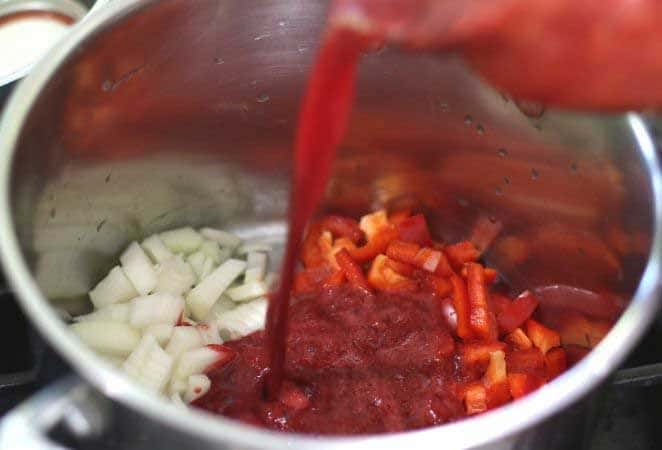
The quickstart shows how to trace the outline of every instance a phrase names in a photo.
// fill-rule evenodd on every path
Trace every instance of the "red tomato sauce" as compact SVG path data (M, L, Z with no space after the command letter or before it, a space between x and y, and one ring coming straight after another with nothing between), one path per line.
M397 294L379 293L375 295L344 285L296 299L289 312L290 327L287 337L287 356L284 382L277 401L265 401L262 392L262 379L265 369L264 334L260 332L226 344L238 354L230 364L210 374L212 385L210 392L194 404L200 408L273 429L313 433L353 434L391 432L440 424L465 416L460 390L464 376L457 362L456 346L449 327L440 313L440 299L432 294Z

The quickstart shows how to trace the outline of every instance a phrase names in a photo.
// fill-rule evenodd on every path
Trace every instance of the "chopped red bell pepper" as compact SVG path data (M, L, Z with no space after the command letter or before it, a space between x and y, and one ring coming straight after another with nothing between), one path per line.
M537 347L545 355L551 348L558 347L561 345L561 341L559 333L551 329L532 319L526 320L525 327L526 333L535 347Z
M356 244L364 239L364 232L359 227L359 223L355 220L347 217L335 215L330 215L323 218L321 222L322 228L331 232L336 237L344 237L349 239Z
M485 386L486 391L487 403L488 409L492 409L500 406L506 403L511 400L510 386L507 379L501 382L495 383Z
M390 268L387 264L388 257L380 253L373 261L368 272L367 281L374 289L390 292L410 292L418 290L418 282L402 275Z
M397 238L398 234L397 228L393 226L385 226L378 231L365 245L349 251L352 259L358 263L365 263L371 260L381 253L384 253L390 242Z
M459 357L462 363L467 366L472 366L476 364L485 364L489 362L491 353L505 350L506 346L504 343L497 341L496 342L486 343L467 343L459 345Z
M319 266L325 263L324 255L323 255L319 246L319 240L323 231L322 225L318 222L310 225L302 244L301 255L301 260L306 268L311 268Z
M481 383L475 383L465 388L464 397L465 410L468 415L472 415L484 412L488 409L486 389Z
M560 347L550 349L545 356L545 362L547 375L547 379L550 380L555 378L567 369L567 362L566 353L564 349Z
M531 341L521 328L518 328L513 331L504 337L504 341L512 346L516 350L524 350L532 348L533 345Z
M564 345L563 348L566 353L566 360L568 367L571 367L577 363L582 359L589 353L590 349L582 346L574 345Z
M452 266L459 270L466 262L476 262L480 256L479 250L469 241L464 241L451 245L445 246L443 250Z
M440 297L443 298L447 296L452 292L454 287L452 283L448 278L444 278L440 277L434 275L423 271L419 271L423 281L424 285L428 287L428 289Z
M544 384L544 379L534 374L526 373L509 373L507 376L511 395L515 400L536 390Z
M430 245L432 241L427 223L425 218L422 214L418 214L400 221L398 224L399 235L399 239L403 241L415 243L422 246L426 246Z
M457 335L464 340L472 338L472 332L470 324L470 308L466 285L462 278L456 275L452 275L450 279L453 286L453 305L456 312L457 322Z
M345 282L345 275L343 271L339 269L340 270L335 270L325 281L323 286L326 288L335 286L339 286Z
M386 252L387 256L393 259L419 268L431 273L436 273L440 263L444 257L442 252L426 247L420 247L419 245L398 240L395 240L388 245Z
M495 308L496 318L499 330L502 334L509 333L522 326L526 320L530 318L538 305L538 301L529 291L525 291L514 300L510 301L496 294L492 294L492 302Z
M350 284L367 292L373 292L365 277L362 269L351 257L349 253L346 249L342 249L335 254L335 258L337 262Z
M408 208L403 210L399 210L394 212L390 214L388 218L389 222L395 225L398 225L403 221L411 216L411 212Z
M484 340L496 340L498 336L496 321L490 307L488 300L488 296L485 284L483 268L480 264L474 263L467 263L467 288L469 301L470 315L470 325L473 335Z
M509 373L534 373L544 377L545 373L545 363L544 356L540 350L534 347L523 350L515 350L506 354L506 359L507 369Z
M293 291L298 294L315 292L319 290L321 285L332 275L333 271L328 265L321 265L323 266L314 267L300 271L295 274L293 285Z
M413 266L393 259L389 257L386 260L386 265L393 270L398 273L406 277L411 278L414 276L418 269Z

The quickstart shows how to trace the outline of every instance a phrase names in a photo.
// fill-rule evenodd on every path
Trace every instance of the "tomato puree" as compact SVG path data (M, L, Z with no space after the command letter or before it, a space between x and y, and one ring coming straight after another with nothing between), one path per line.
M263 331L225 345L236 351L236 357L231 363L208 375L212 381L211 391L194 404L200 408L274 429L303 432L348 434L390 432L423 427L448 422L466 415L457 387L462 377L455 356L456 346L448 326L440 313L440 298L430 294L371 294L345 285L295 299L289 311L290 326L287 338L287 356L284 381L278 400L264 401L262 389L266 363Z

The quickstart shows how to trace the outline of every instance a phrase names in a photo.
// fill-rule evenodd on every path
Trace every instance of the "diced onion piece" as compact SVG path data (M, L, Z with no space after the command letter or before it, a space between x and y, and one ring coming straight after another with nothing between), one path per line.
M198 280L201 280L201 276L203 272L203 268L206 258L205 254L200 251L196 251L187 257L187 261L193 269L196 275Z
M231 288L226 291L226 295L234 301L237 302L241 302L251 300L266 295L267 293L266 285L260 281L254 281Z
M205 256L213 261L213 263L217 265L221 263L226 259L228 259L230 255L229 250L227 253L223 252L219 246L218 242L210 240L205 240L202 244L199 251L203 253ZM223 260L224 254L227 254L227 257Z
M196 274L190 264L185 261L179 255L162 263L157 266L157 284L155 288L155 292L168 293L175 295L184 295L188 293L197 280Z
M231 233L224 231L216 229L210 228L201 228L200 233L206 238L217 242L221 247L225 247L233 250L241 245L242 241L239 237Z
M120 261L124 272L135 288L140 295L145 295L149 293L156 287L157 281L157 275L148 256L136 242L132 242L120 257Z
M162 240L169 250L175 253L180 253L189 254L199 249L203 241L203 237L191 227L185 227L163 232L159 235Z
M173 257L174 255L166 246L162 240L158 235L153 235L142 241L141 245L146 252L150 257L154 263L161 263Z
M89 292L90 300L97 309L110 304L126 302L139 295L133 284L126 275L120 266L113 267L106 277L99 282L93 290Z
M159 345L163 347L169 342L173 333L174 326L170 324L155 324L147 327L143 330L143 334L150 334L154 336Z
M149 390L156 393L162 392L170 377L172 371L174 359L159 346L154 336L147 334L142 339L139 344L123 364L123 369L130 377Z
M205 278L213 271L214 267L214 263L212 259L208 258L206 258L203 264L202 271L200 275L200 279L204 279Z
M184 394L184 400L186 403L190 403L205 395L209 390L211 386L211 380L206 375L202 374L196 374L188 377L187 384L187 388Z
M212 320L216 321L221 315L235 308L238 304L223 294L218 301L214 305L211 309L206 319L207 320Z
M252 252L267 252L267 253L272 251L272 246L266 243L251 243L242 245L236 249L236 254L241 256L242 255L246 255Z
M171 393L176 394L180 396L185 392L188 386L187 379L177 379L173 378L170 383L169 390Z
M185 380L190 376L196 374L201 374L217 366L231 361L235 355L233 351L228 348L221 345L212 345L187 351L180 356L173 375L173 380Z
M176 406L183 409L187 409L187 405L183 401L179 392L173 392L170 396L170 401Z
M140 341L140 333L135 329L127 324L116 322L85 321L70 325L70 329L86 344L94 350L100 353L111 356L124 357L130 354Z
M196 327L192 326L176 326L173 330L171 337L165 351L176 359L183 353L189 350L201 347L203 346L202 338L200 333Z
M359 228L364 232L368 241L369 241L384 227L389 225L388 217L385 210L380 210L373 213L361 217L359 224Z
M235 259L229 259L216 269L196 286L188 295L186 299L192 315L195 320L204 320L207 316L209 311L214 304L236 278L240 276L245 269L246 263L243 261Z
M268 259L267 254L263 252L249 252L247 255L247 262L246 271L244 277L244 283L249 283L255 281L263 281L266 274Z
M218 318L217 323L222 337L226 336L230 339L236 339L247 335L264 328L268 303L266 298L261 298L241 305L234 309L223 314Z
M214 320L198 324L196 327L200 337L203 345L214 344L222 344L222 340L220 336L218 326Z
M493 385L499 383L506 383L507 381L505 354L501 349L490 353L490 361L484 375L483 380L486 386Z
M121 368L123 364L125 359L121 357L105 355L99 355L100 358L105 362L111 366L115 368Z
M104 321L128 323L131 307L131 305L127 303L121 303L119 304L112 304L96 310L88 314L75 317L74 320L78 322L87 321Z
M144 328L150 325L159 324L167 324L174 325L182 315L184 308L184 302L182 297L173 295L168 293L156 293L146 296L137 298L133 300L130 315L130 324L137 328Z

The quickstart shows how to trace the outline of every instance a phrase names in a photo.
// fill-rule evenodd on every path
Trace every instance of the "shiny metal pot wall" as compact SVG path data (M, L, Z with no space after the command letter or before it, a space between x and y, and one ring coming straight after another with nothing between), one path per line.
M22 304L39 329L89 383L142 418L139 426L159 449L190 442L201 448L380 448L469 447L514 448L536 438L536 424L584 396L621 362L654 317L658 302L661 188L654 146L639 116L595 117L548 112L540 118L526 117L510 100L480 84L456 58L402 53L389 49L365 55L359 74L357 103L323 208L357 213L382 205L413 204L429 213L434 231L447 240L462 237L469 223L482 214L504 223L504 232L488 256L516 287L558 282L613 291L633 299L622 318L595 351L560 378L529 397L494 412L446 426L406 433L354 439L318 438L272 433L197 412L186 413L139 390L104 364L68 333L55 308L78 312L87 307L84 295L131 239L183 224L228 226L246 235L281 237L286 207L292 138L298 103L322 28L325 4L292 0L163 0L112 4L77 27L70 37L22 83L5 112L0 133L1 171L0 236L2 259ZM521 237L533 243L525 265L513 257L507 246Z

